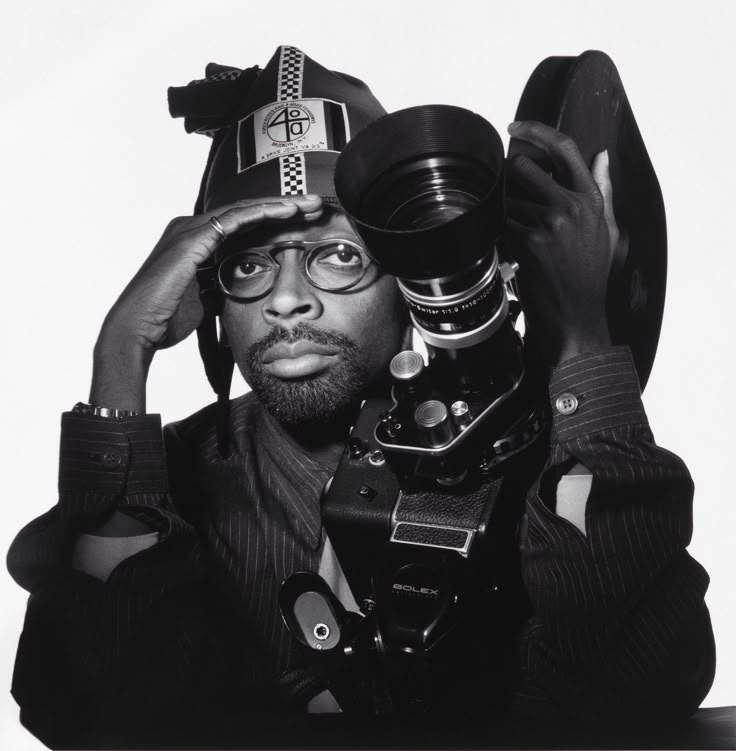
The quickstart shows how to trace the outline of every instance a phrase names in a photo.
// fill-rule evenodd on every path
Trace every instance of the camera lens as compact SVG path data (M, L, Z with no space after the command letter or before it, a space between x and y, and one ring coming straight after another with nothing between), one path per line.
M407 108L379 119L360 132L341 153L337 163L335 178L337 199L355 223L371 257L399 279L400 286L420 334L430 346L445 349L467 348L482 342L500 329L508 314L508 303L494 245L504 223L503 184L504 151L499 135L487 121L466 109L441 105Z
M473 196L460 190L452 190L444 189L440 192L435 193L431 192L422 194L408 201L398 209L391 217L388 224L389 228L396 229L420 229L444 223L464 213L477 203Z
M490 253L504 222L503 189L504 152L500 136L484 118L463 108L443 105L427 105L401 110L378 119L358 133L340 154L336 166L335 181L336 195L343 209L352 218L372 257L396 276L409 279L426 279L447 277L469 266Z
M482 170L476 161L458 155L420 156L385 170L368 188L361 199L361 205L370 222L392 231L406 231L426 229L446 223L466 213L481 202L484 196L493 185L488 173Z

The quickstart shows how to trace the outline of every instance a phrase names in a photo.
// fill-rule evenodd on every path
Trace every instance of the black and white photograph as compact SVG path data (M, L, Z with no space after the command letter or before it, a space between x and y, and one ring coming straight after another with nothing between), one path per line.
M7 749L736 748L736 629L733 467L734 299L733 14L725 3L429 0L125 3L41 0L7 7L0 32L4 99L2 128L4 479L2 604L0 746Z

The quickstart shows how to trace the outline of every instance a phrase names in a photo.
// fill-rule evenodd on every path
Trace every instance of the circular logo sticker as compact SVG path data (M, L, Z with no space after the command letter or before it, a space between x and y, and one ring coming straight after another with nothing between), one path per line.
M302 104L290 103L269 116L264 124L266 132L273 142L284 143L296 140L302 137L307 133L314 118L311 112Z

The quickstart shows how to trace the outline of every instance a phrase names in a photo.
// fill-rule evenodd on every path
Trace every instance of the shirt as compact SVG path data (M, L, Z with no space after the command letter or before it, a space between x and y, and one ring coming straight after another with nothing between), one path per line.
M199 727L214 743L248 711L283 706L283 674L294 676L302 657L277 614L279 582L297 569L317 570L322 539L318 500L329 471L298 452L251 395L233 402L231 431L235 451L224 461L217 452L213 406L165 429L166 458L157 417L144 416L118 421L68 413L62 419L60 503L20 532L8 556L10 571L32 594L12 686L25 723L42 738L125 738L132 747L145 738L170 742L185 728ZM691 713L708 691L714 670L712 631L703 601L708 575L685 551L691 532L692 483L683 462L654 443L641 402L634 366L627 348L613 347L566 361L550 375L549 392L553 423L546 464L531 480L520 537L521 573L532 611L513 644L519 675L506 689L515 712L593 722L617 722L634 715ZM160 543L123 561L104 584L71 568L71 550L79 532L114 509L133 509L159 532ZM554 513L554 489L560 476L578 462L593 474L584 529ZM560 398L573 393L578 408L560 412Z

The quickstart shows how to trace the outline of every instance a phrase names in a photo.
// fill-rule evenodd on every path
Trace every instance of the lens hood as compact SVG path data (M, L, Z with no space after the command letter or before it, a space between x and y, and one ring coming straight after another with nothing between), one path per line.
M383 116L362 130L347 145L338 158L335 175L336 195L342 208L354 223L372 258L397 277L417 280L450 276L493 251L493 244L503 227L505 216L503 196L504 170L504 148L499 134L484 118L463 108L446 105L423 105L405 109Z

